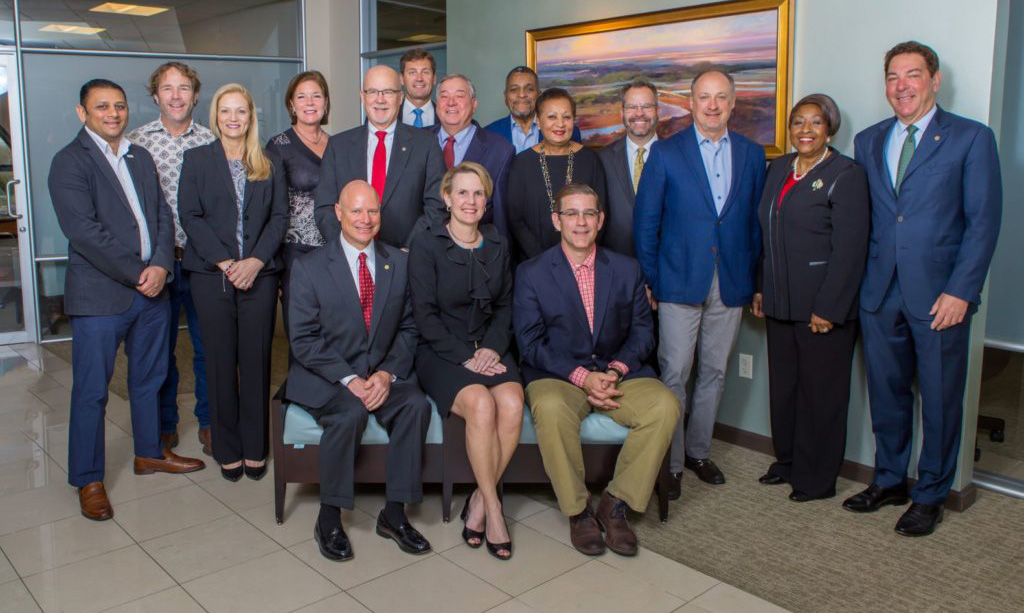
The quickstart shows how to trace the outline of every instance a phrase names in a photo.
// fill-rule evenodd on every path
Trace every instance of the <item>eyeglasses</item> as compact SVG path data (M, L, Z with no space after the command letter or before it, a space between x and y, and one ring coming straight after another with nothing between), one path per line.
M556 213L563 218L573 220L577 219L581 216L588 221L596 220L601 212L595 209L578 210L574 209L559 211Z
M644 111L648 111L656 109L659 106L655 103L649 103L647 104L632 104L623 106L623 110L630 112L640 110Z
M388 98L394 97L398 95L401 90L393 89L363 89L363 94L371 98L375 98L382 95Z

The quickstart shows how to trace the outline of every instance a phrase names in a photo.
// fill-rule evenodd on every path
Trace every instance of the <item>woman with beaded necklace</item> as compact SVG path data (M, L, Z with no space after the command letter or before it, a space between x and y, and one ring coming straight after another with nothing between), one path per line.
M771 162L758 212L764 241L758 284L752 307L753 314L766 319L772 437L776 460L758 481L769 486L788 482L793 487L789 499L797 502L834 497L836 480L844 457L852 359L858 328L858 294L866 259L869 231L869 195L866 175L859 165L827 145L840 126L840 113L834 101L825 94L813 94L800 99L789 115L789 138L796 151Z
M541 140L538 144L518 154L511 164L506 202L509 229L515 243L514 254L517 262L525 261L559 243L560 236L551 223L551 214L554 209L554 194L564 186L573 183L589 185L597 193L602 204L606 203L606 188L603 168L596 153L571 140L575 121L576 102L566 90L559 88L546 89L537 99L536 108Z

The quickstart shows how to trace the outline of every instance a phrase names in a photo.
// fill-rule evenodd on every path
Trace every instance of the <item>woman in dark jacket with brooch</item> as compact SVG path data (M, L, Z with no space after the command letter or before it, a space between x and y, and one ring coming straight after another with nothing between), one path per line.
M496 486L519 441L525 395L510 347L511 337L512 279L508 242L492 225L478 226L494 187L486 170L476 163L464 162L450 169L442 178L441 193L451 217L445 225L419 233L412 242L409 261L411 289L415 320L422 338L416 357L417 376L425 391L434 399L441 414L446 417L449 409L466 421L466 449L478 486L463 508L463 539L474 549L485 542L491 555L506 561L513 553Z
M766 317L772 438L777 460L759 480L768 485L791 483L790 499L797 502L832 497L845 450L852 357L857 336L858 294L866 259L869 230L869 194L865 172L855 162L827 145L840 126L839 110L829 95L813 94L799 100L789 115L789 137L796 152L777 158L770 164L758 213L764 241L758 288L752 307L755 315Z

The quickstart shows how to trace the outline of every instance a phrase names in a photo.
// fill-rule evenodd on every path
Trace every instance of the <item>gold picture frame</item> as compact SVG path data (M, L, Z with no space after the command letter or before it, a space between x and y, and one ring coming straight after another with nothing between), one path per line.
M530 30L525 33L527 65L538 73L542 88L553 86L565 87L577 100L577 120L586 145L603 146L624 133L617 109L617 89L630 78L646 77L658 85L661 117L657 131L663 138L689 126L689 81L697 71L721 66L736 77L737 104L729 127L765 146L766 157L775 158L786 151L786 121L791 100L792 26L792 0L737 0Z

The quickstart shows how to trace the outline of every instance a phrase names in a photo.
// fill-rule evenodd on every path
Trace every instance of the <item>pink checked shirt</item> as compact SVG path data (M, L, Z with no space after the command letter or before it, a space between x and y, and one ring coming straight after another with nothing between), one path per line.
M595 276L596 246L581 265L575 265L563 247L563 251L567 258L570 267L576 280L592 335L594 331ZM569 375L569 381L581 388L589 371L585 367L579 366ZM628 366L616 360L609 363L609 368L614 367L625 375L629 372Z

